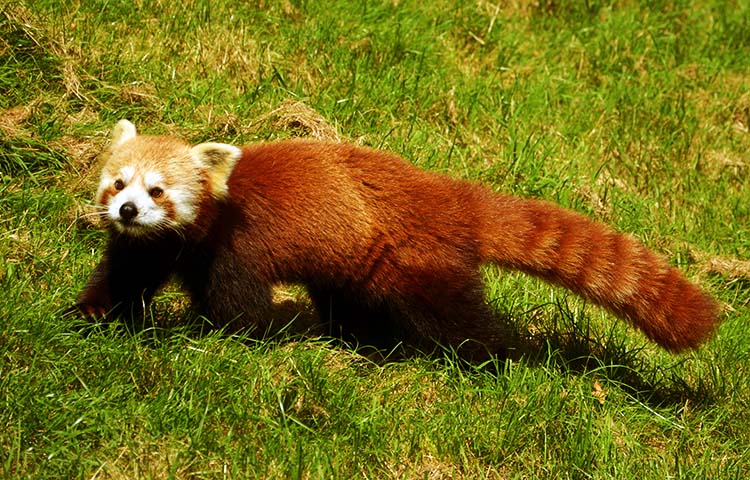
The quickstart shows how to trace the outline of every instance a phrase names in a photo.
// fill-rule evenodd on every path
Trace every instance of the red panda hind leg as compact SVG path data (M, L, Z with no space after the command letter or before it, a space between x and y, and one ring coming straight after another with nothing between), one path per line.
M432 255L423 255L413 250L395 253L393 257L382 260L380 270L363 282L344 291L310 287L311 296L324 321L330 321L334 335L344 334L345 338L355 337L355 342L360 345L367 344L388 350L402 341L407 345L426 352L434 351L436 344L453 350L463 359L476 363L498 355L504 357L506 353L507 327L496 316L485 302L483 285L478 262L473 259L473 255L466 255L466 249L450 248L444 244L442 250L436 248L431 251Z
M384 304L377 302L368 302L363 296L340 289L314 287L309 289L309 293L322 324L327 334L334 338L338 338L353 347L373 347L382 352L387 352L395 349L404 338L405 333L396 320L388 311Z
M508 331L504 324L485 302L481 277L478 268L476 272L455 272L423 280L416 286L420 289L408 297L402 297L394 306L407 324L408 330L418 336L413 341L416 345L432 342L453 350L459 357L472 363L479 363L494 357L506 358L507 353Z
M384 352L391 351L402 342L409 347L427 353L435 350L438 345L453 350L461 358L473 363L478 363L496 356L504 357L506 353L506 341L504 330L484 301L480 284L464 290L449 288L446 284L436 290L424 285L425 289L416 295L406 295L392 292L381 302L366 301L367 295L357 295L325 290L311 290L311 296L322 321L327 324L331 335L355 346L373 347Z

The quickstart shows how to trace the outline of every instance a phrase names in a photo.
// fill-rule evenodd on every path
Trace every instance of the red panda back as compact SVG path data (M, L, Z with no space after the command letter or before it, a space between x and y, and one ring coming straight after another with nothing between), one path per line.
M664 260L639 242L585 216L547 202L523 199L494 193L480 186L421 170L393 155L350 145L302 141L289 141L246 147L229 181L230 197L243 206L248 216L257 218L256 226L243 232L247 242L265 242L274 246L268 260L279 268L309 279L361 284L358 295L386 298L410 297L396 301L404 304L419 298L422 307L455 311L461 310L441 305L432 290L439 287L442 292L478 284L478 266L485 261L516 269L563 286L634 324L655 342L672 351L696 347L710 336L718 321L718 304Z
M475 242L469 239L473 218L467 214L470 192L463 183L418 169L395 155L345 144L293 140L246 147L228 182L230 202L239 206L246 218L252 219L253 225L237 233L247 242L266 242L273 245L273 262L285 265L298 272L313 269L311 274L350 279L366 277L374 256L378 256L384 248L390 250L400 266L427 262L421 256L449 255L444 244ZM384 276L392 278L397 272L390 272Z

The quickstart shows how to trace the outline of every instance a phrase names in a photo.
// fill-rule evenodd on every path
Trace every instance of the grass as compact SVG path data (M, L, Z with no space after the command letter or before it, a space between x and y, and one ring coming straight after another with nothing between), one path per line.
M743 478L750 469L750 335L748 331L750 210L750 8L742 2L713 0L680 2L594 1L485 2L481 1L269 2L190 1L4 1L0 2L0 386L0 470L5 478ZM152 325L147 329L87 328L59 314L74 299L101 253L105 233L79 220L96 183L96 152L105 144L108 130L120 117L132 119L142 131L240 143L303 135L344 139L397 152L424 168L487 183L500 190L550 199L633 233L717 296L726 310L717 338L695 353L672 357L647 342L640 334L569 294L520 275L487 268L487 299L528 337L535 350L496 368L465 368L446 358L417 357L377 364L320 338L256 341L201 332L179 292L171 287L156 302Z

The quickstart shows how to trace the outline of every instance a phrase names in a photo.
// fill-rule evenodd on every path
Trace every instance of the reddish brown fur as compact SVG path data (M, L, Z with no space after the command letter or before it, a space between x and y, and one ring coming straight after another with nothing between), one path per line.
M483 258L505 267L517 269L566 287L634 324L650 338L668 350L675 351L697 347L711 335L717 323L718 305L712 298L684 278L678 270L668 265L663 259L629 236L621 234L602 224L596 223L583 216L550 203L534 200L521 200L511 197L494 195L485 199L487 216L483 229ZM492 226L500 224L510 235L492 235Z
M246 146L228 181L228 197L221 203L208 195L202 202L196 225L163 243L184 241L185 253L164 268L164 278L148 278L147 299L172 271L181 277L201 310L211 319L224 324L239 316L263 329L270 321L270 286L282 281L306 284L321 315L355 337L371 339L386 331L418 345L434 340L458 348L469 358L481 358L485 350L498 351L503 347L503 334L484 301L479 265L488 262L516 269L564 286L633 323L659 344L672 351L695 347L709 337L717 322L718 304L658 256L633 239L581 215L549 203L493 193L484 187L423 171L392 155L349 145L297 141ZM98 302L102 285L97 279L123 275L105 261L79 301L85 309ZM133 257L126 242L111 239L108 257ZM174 250L179 247L163 245L150 250ZM122 298L116 291L111 297Z

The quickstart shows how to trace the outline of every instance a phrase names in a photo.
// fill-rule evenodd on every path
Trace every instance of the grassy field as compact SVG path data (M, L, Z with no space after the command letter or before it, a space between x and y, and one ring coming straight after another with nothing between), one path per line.
M76 2L0 0L0 470L5 478L611 478L747 478L750 461L750 253L750 7L743 1L597 1L333 1L122 0ZM74 300L101 254L106 234L82 218L92 198L97 175L96 156L118 118L132 119L142 131L239 144L295 136L341 139L397 152L423 168L486 183L499 190L549 199L633 233L714 294L724 305L724 321L715 339L697 352L672 357L615 318L569 294L521 275L487 268L487 298L535 348L496 368L461 368L450 358L417 357L377 363L322 338L296 338L259 342L202 331L178 289L171 286L157 299L149 328L136 331L116 327L88 329L59 313Z

